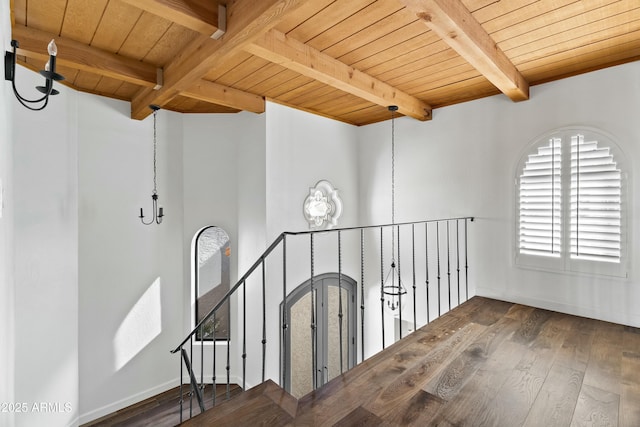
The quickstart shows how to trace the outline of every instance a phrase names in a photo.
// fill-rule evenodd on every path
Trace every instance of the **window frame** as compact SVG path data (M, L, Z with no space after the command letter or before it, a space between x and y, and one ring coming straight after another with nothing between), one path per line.
M220 291L224 291L223 295L227 293L231 286L230 277L230 273L231 239L229 233L221 227L213 225L208 225L201 228L197 231L192 239L191 248L191 275L190 292L191 296L190 313L190 319L191 329L193 329L199 321L199 290L200 268L199 264L200 252L199 253L200 240L207 231L216 230L227 240L218 250L211 255L220 255L220 283L213 287L221 286ZM208 336L203 337L199 335L199 331L194 334L195 342L199 343L226 342L231 340L229 319L227 318L221 321L221 326L225 329L227 333L219 333L215 335L215 340ZM228 315L230 308L230 302L221 308L222 313ZM221 250L225 250L224 254Z
M514 262L518 267L535 269L547 271L619 277L624 278L628 277L629 248L628 241L630 233L628 218L631 218L629 195L633 194L630 188L631 180L631 172L625 154L613 136L599 129L585 126L572 126L549 131L529 141L522 152L516 165L514 176L515 201L514 206L515 213L514 230ZM576 259L572 258L570 245L571 235L571 136L584 135L585 139L589 139L597 141L600 147L609 149L621 174L620 231L620 261L616 263L594 260ZM561 138L561 168L561 250L558 257L529 254L520 253L520 177L531 155L537 153L539 148L548 143L553 138Z

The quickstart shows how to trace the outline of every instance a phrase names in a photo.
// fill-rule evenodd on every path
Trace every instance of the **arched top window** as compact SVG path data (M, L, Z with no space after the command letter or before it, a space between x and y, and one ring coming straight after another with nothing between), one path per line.
M516 176L517 190L517 261L520 265L621 276L626 276L626 174L622 166L624 157L612 138L594 130L572 128L553 132L534 141L520 161Z
M193 314L193 327L197 324L215 307L230 288L230 257L231 253L229 236L223 229L215 226L207 226L198 231L194 237L192 244L192 276L193 296L192 300ZM228 303L219 311L217 315L204 325L202 332L198 331L195 337L199 340L226 340L229 334Z

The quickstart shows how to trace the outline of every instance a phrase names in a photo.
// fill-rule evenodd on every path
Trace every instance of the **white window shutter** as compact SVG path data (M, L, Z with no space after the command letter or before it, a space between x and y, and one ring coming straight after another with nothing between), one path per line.
M561 138L551 138L547 144L538 148L537 152L528 156L526 163L519 178L519 252L524 254L560 257L562 236L562 205L561 194L562 190L561 173L562 169L561 152Z
M585 141L584 135L576 135L571 138L570 252L572 259L579 259L619 263L621 259L621 243L622 179L621 172L608 147L600 147L597 141Z

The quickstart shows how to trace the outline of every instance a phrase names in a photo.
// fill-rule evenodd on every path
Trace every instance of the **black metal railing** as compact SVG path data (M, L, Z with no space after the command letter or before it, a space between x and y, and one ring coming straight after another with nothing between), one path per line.
M319 307L317 278L337 270L338 306L337 311L339 368L336 375L352 367L354 361L345 365L344 360L361 361L388 346L389 324L394 324L393 341L403 338L405 323L415 330L469 298L468 224L474 217L460 217L396 224L345 228L330 230L282 233L214 307L171 352L180 354L180 421L194 415L195 401L201 413L208 405L215 406L218 386L223 386L225 398L230 398L232 378L244 389L271 378L287 389L295 372L290 372L290 320L287 308L291 292L300 284L308 282L310 295L310 371L312 389L318 389L327 379L327 366L318 366L319 328L317 315ZM351 330L360 332L360 340L345 344L347 302L342 296L346 278L359 276L360 282L353 296L353 303L360 301L359 314ZM206 343L197 339L205 336L205 327L216 323L216 317L225 305L229 330L224 340L216 340L215 327L210 327L212 340ZM380 310L366 310L375 301L379 287ZM225 381L219 382L220 356L224 364ZM403 319L403 310L411 306L411 320ZM200 345L199 360L194 362L194 345ZM205 385L212 388L211 403L207 402ZM248 358L252 367L260 367L248 374ZM408 276L409 292L402 283ZM188 396L189 403L186 409L183 396ZM437 272L435 284L429 275ZM222 347L225 355L218 355L218 347ZM189 388L184 392L185 377ZM204 377L208 365L212 370ZM424 290L417 285L423 280ZM354 351L353 358L344 357ZM386 263L389 252L392 262ZM210 356L211 364L204 362Z

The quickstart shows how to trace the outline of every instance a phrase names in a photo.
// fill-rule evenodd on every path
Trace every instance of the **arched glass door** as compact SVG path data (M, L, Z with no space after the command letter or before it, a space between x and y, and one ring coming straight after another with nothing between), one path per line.
M287 364L286 388L294 397L299 398L313 390L315 374L316 387L319 387L355 365L355 332L356 314L355 299L356 281L342 274L341 282L337 273L327 273L314 278L316 338L315 355L311 329L312 315L312 305L310 287L310 280L304 283L291 293L287 300L287 317L289 321L287 332L288 352L286 356ZM340 320L340 302L342 302L342 320Z

